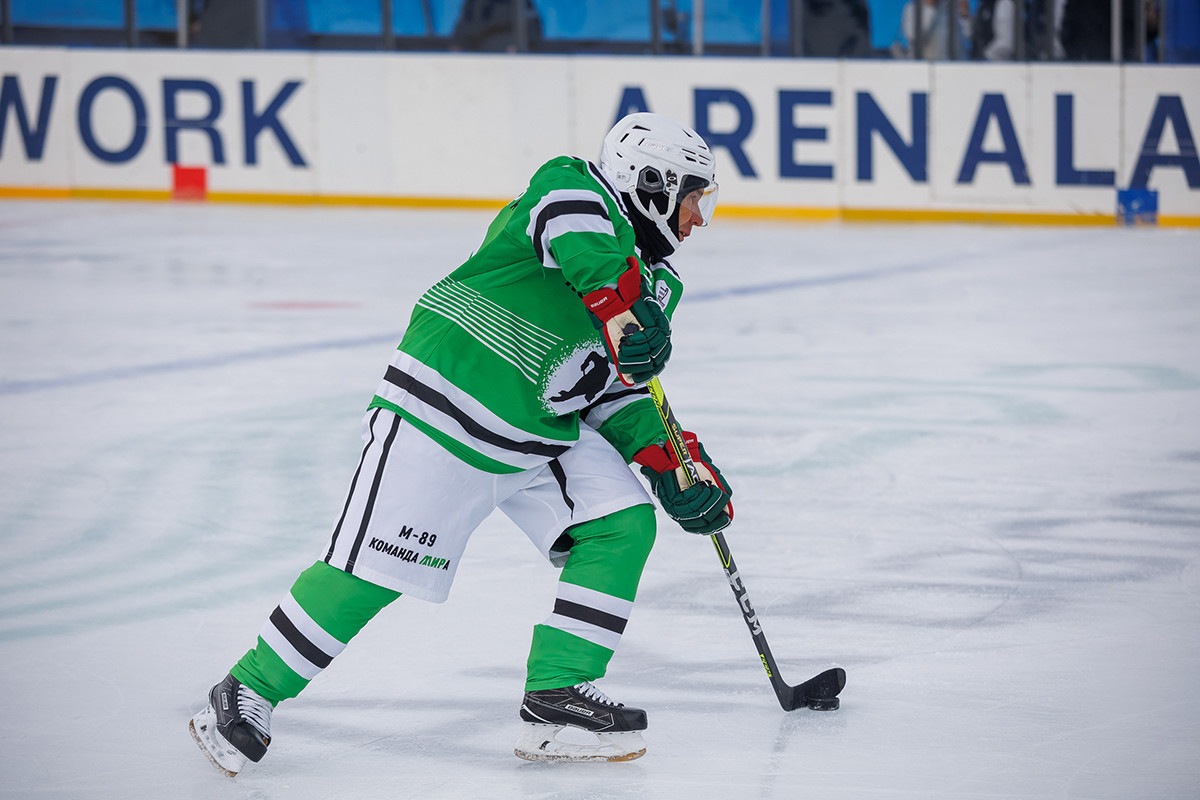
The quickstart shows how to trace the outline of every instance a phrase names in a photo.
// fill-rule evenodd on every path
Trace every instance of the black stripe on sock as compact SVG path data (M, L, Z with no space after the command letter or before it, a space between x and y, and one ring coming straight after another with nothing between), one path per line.
M351 573L364 541L371 518L390 451L400 426L402 418L398 415L394 415L390 430L385 440L373 480L358 532L347 562L346 571Z
M627 623L625 618L566 600L559 598L555 602L554 613L581 621L622 635Z
M303 635L287 617L281 607L276 607L270 617L270 621L274 626L296 650L303 657L315 666L321 669L325 668L332 662L333 657L323 651Z
M421 402L450 417L462 427L466 433L474 438L491 445L522 454L537 455L553 458L560 456L568 450L569 446L551 445L538 441L529 441L521 442L509 439L484 427L465 412L456 406L444 395L394 366L389 366L384 379L395 386L408 392Z

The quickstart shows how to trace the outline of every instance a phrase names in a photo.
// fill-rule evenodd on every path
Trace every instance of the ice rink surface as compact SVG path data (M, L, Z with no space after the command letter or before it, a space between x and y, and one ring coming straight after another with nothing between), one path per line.
M965 798L1200 798L1200 231L1143 229L753 224L722 219L690 239L675 262L688 282L664 385L683 424L698 432L736 490L737 519L727 536L785 679L794 684L836 663L850 675L839 712L780 711L710 543L662 522L634 614L602 689L649 712L648 755L628 764L532 765L512 756L530 628L550 613L557 575L502 515L476 532L444 606L403 598L382 613L302 695L276 709L270 755L232 781L216 774L188 736L185 723L207 690L247 648L298 572L317 559L358 459L360 420L419 293L459 263L483 237L490 213L203 205L2 202L0 216L0 798L530 799Z

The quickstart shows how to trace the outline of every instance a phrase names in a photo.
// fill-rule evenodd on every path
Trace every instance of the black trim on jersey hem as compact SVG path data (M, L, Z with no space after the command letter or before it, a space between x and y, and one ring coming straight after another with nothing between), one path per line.
M389 366L384 377L387 382L408 393L421 402L451 418L460 425L469 436L496 447L523 454L543 456L547 458L555 458L569 451L569 445L552 445L537 441L527 441L523 442L512 440L486 428L452 403L446 396L395 366Z
M560 598L557 598L554 608L554 614L578 620L618 634L622 634L627 624L628 620L622 617Z

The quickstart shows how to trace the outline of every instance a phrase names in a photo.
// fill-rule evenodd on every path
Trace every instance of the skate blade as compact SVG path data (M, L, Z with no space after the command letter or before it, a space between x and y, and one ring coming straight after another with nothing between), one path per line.
M189 731L197 745L216 769L224 775L231 778L236 776L243 766L246 759L230 747L222 748L214 730L215 714L211 715L214 719L207 719L207 709L198 714L189 721ZM228 760L228 764L223 764L219 758L219 754L224 754ZM199 719L200 725L196 726Z
M545 762L621 762L634 760L644 755L646 748L640 732L593 733L570 727L533 723L526 723L514 749L514 755L525 760Z

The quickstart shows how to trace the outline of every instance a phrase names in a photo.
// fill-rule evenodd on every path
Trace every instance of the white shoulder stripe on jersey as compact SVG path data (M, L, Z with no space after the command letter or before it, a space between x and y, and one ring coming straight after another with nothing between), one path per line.
M591 232L615 236L615 232L602 196L595 191L579 189L557 189L547 193L532 209L526 233L530 237L539 261L548 268L560 268L550 249L551 241L566 232Z

